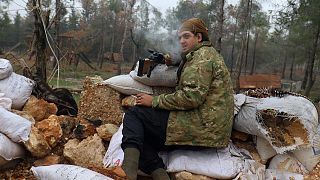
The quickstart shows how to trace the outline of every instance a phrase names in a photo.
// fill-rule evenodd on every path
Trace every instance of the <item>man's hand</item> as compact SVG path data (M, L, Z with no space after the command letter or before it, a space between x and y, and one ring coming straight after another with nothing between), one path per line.
M143 93L140 93L136 95L137 99L136 100L136 105L138 105L150 107L152 106L152 102L153 96Z

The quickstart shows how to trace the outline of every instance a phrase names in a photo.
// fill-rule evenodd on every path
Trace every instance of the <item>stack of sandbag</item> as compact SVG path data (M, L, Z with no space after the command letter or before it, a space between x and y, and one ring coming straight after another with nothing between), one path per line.
M167 168L168 172L176 173L177 172L188 172L194 174L202 175L213 178L222 179L228 179L235 178L240 172L244 172L241 175L242 178L247 177L251 177L257 179L264 179L265 166L259 163L255 162L246 150L237 148L231 142L228 147L224 148L213 148L201 150L176 150L168 152L160 152L160 156L163 160ZM117 132L113 136L111 140L103 161L105 167L110 167L121 166L124 158L124 154L121 148L122 130L122 124Z
M319 151L316 149L320 148L319 143L320 134L318 129L318 116L316 108L311 101L301 96L287 94L281 97L276 97L258 98L246 96L242 94L235 95L235 109L238 110L234 119L234 129L248 134L254 135L255 139L256 148L264 164L270 161L270 163L266 171L266 178L274 178L279 179L290 177L297 179L301 179L302 175L313 169L320 160Z
M30 96L32 92L35 83L32 80L20 75L13 72L13 69L9 61L5 59L0 59L0 93L4 93L3 97L10 98L12 101L12 108L20 110L26 102Z
M13 160L18 158L22 158L24 155L24 149L21 145L20 143L22 143L28 140L31 129L31 122L22 117L15 114L2 107L0 107L0 167L1 167Z

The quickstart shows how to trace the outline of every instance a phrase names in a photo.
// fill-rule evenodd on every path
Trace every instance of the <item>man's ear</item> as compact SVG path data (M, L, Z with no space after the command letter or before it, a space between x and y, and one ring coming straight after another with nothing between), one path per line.
M202 41L202 34L201 33L197 33L197 35L196 35L199 43L200 42Z

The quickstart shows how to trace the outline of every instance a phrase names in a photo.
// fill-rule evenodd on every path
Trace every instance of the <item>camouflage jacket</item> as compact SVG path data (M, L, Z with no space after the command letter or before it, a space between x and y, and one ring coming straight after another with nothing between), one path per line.
M185 145L209 147L224 147L228 145L231 133L233 120L233 110L234 103L232 85L230 75L224 62L222 57L217 53L215 49L208 44L210 42L204 42L186 55L186 61L181 72L181 76L176 87L176 92L169 94L162 94L153 98L152 103L152 107L157 108L166 109L171 111L169 116L167 130L166 141L166 145Z

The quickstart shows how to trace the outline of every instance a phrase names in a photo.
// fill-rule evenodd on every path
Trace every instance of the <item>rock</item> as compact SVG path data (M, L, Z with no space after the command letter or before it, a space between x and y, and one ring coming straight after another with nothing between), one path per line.
M173 179L178 180L214 180L216 179L207 176L194 174L193 174L189 172L183 171L181 172L173 173L173 177L174 175Z
M97 167L103 167L103 159L106 152L101 138L96 134L93 136L91 136L81 141L81 142L77 139L72 139L68 141L65 145L63 153L64 157L65 157L72 163L79 166L86 167L94 166Z
M49 103L46 101L42 99L38 99L34 96L31 96L23 108L23 111L27 111L29 114L33 116L36 121L40 121L49 117L50 115L55 114L56 114L58 110L56 105L53 103Z
M114 132L115 134L119 128L119 127L113 124L105 124L103 125L102 125L96 128L97 134L98 132L99 137L106 141L110 141L112 136L113 136Z
M50 146L51 148L55 147L61 138L63 134L58 118L59 117L55 115L51 115L48 119L43 120L35 124L35 125L37 128L42 134L44 138Z
M61 161L61 157L57 155L53 155L55 154L44 157L46 158L36 160L33 164L35 166L47 166L55 164L59 164Z
M24 144L28 151L30 151L33 156L38 157L43 157L47 155L51 150L51 148L45 139L42 134L36 127L32 126L28 141L27 140Z
M123 111L121 107L121 102L120 93L119 93L106 85L101 84L103 80L101 77L98 76L94 77L87 77L84 81L84 86L83 84L84 89L81 93L79 105L78 117L80 117L91 120L101 120L102 124L106 124L111 123L120 126L122 121Z
M76 119L80 121L79 122L76 126L76 127L73 131L74 136L78 139L84 139L97 133L96 130L96 126L92 123L82 118L78 118ZM96 125L101 125L101 122L98 124Z
M63 135L68 135L72 133L74 128L75 128L77 119L74 117L62 115L60 116L58 116L58 120L62 129L63 133Z
M12 112L28 120L33 124L35 124L35 120L31 114L30 114L26 111L21 111L12 109Z

